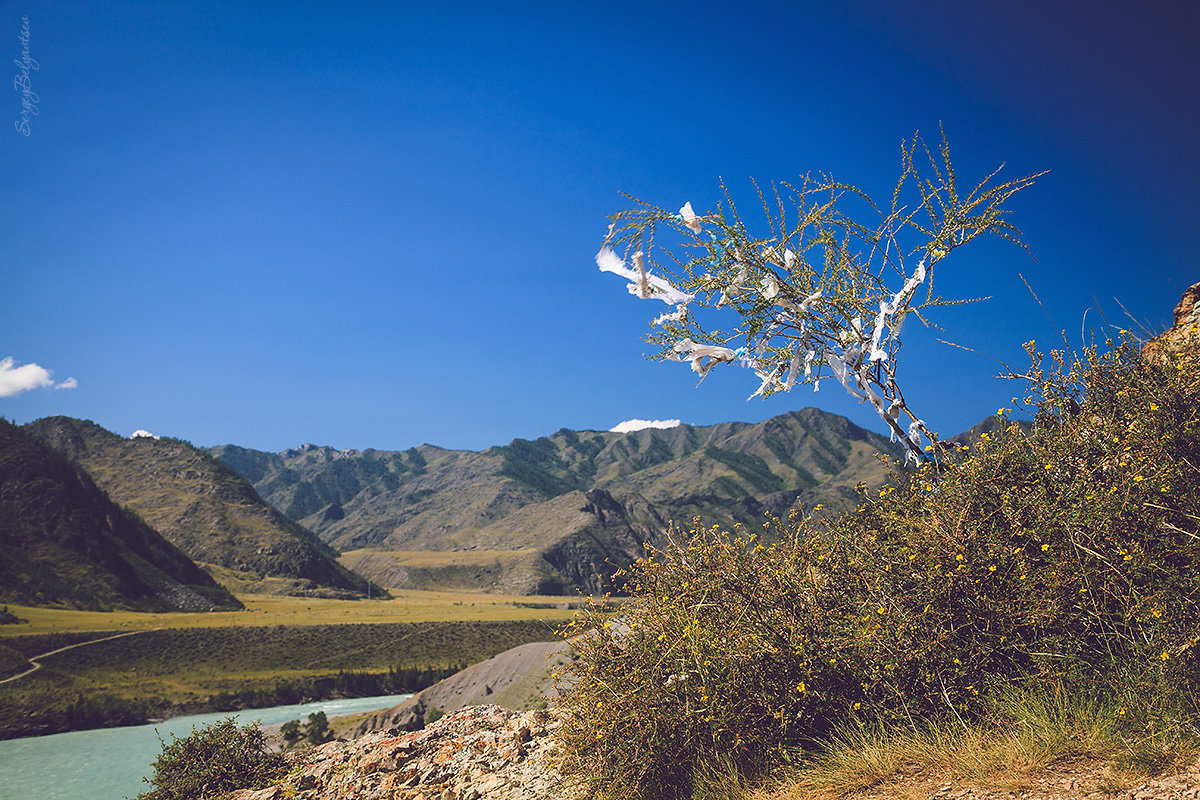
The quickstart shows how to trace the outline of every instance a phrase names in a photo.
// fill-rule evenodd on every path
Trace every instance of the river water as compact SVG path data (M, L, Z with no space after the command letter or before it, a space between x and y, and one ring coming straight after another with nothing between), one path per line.
M404 694L377 697L320 701L297 705L180 717L149 725L79 731L36 737L0 741L0 800L117 800L134 797L152 787L141 779L151 776L153 762L162 751L158 736L169 742L171 733L183 738L194 728L234 715L242 725L258 719L265 725L280 723L295 719L306 721L308 714L323 710L328 717L392 707L412 695Z

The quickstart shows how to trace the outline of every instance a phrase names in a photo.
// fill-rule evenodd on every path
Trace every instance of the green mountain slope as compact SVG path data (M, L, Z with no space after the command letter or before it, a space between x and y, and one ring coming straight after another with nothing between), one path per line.
M179 440L145 438L125 439L90 422L54 416L29 423L23 428L82 467L111 498L132 510L194 561L234 571L239 591L272 591L289 594L332 596L355 596L367 590L366 580L336 562L336 552L313 535L266 504L243 478L201 450Z
M85 472L35 438L4 420L0 420L0 563L0 601L34 605L58 604L96 610L117 608L148 611L207 610L216 607L241 607L239 602L157 532L113 503Z
M794 506L845 503L857 483L881 484L888 470L873 454L900 452L887 439L861 429L842 417L807 408L757 424L739 423L644 430L625 434L564 430L533 441L519 440L481 452L447 450L427 445L401 452L340 450L308 445L273 455L228 445L210 450L217 458L249 479L264 498L347 554L344 563L391 586L472 586L510 591L539 591L599 588L614 570L643 552L643 543L656 541L672 520L687 523L694 516L727 523L760 524L765 512L783 513ZM455 551L465 554L456 559L414 558L413 551Z

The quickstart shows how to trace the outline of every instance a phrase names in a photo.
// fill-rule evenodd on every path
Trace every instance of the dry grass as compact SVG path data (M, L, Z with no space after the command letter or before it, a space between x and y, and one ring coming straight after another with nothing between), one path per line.
M398 565L405 566L432 568L452 566L474 566L508 561L537 552L536 550L422 550L388 551L368 549L343 552L338 561L350 568L364 557L385 558Z
M404 622L544 620L552 624L569 619L573 613L572 609L555 607L567 604L567 598L486 594L479 592L393 590L391 600L341 600L294 597L264 594L238 596L247 608L243 611L192 613L94 612L63 608L30 607L10 604L10 611L29 623L0 626L0 637L53 633L170 628L211 628L239 626L303 625Z
M752 793L753 800L832 800L836 798L927 798L949 783L957 788L978 787L992 791L1015 792L1049 785L1072 786L1081 795L1094 791L1118 792L1149 776L1187 765L1200 749L1200 739L1168 730L1157 737L1133 736L1122 724L1123 706L1086 697L1014 695L999 705L1004 719L970 726L955 722L886 728L876 724L852 723L839 732L818 755L804 759L800 765L785 772L777 786ZM733 795L728 800L741 800L742 795Z

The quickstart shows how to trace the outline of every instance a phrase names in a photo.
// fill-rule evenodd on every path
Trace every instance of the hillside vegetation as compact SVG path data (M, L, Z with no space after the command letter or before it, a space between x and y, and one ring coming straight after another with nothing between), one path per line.
M80 466L112 499L135 512L194 561L239 572L239 591L268 590L282 593L349 597L367 593L367 581L336 562L336 553L322 541L266 504L246 481L207 454L178 439L122 438L90 422L58 416L31 422L23 428Z
M1028 402L1037 412L1032 431L1005 424L967 452L948 453L892 487L862 491L856 509L829 525L797 512L765 526L695 528L637 565L631 576L637 591L620 625L596 616L597 633L581 638L565 737L571 765L605 797L734 797L787 763L809 765L794 787L821 773L840 790L869 784L912 762L917 742L951 741L945 731L964 731L955 741L1009 741L1018 733L1027 746L1013 758L1054 759L1099 749L1119 762L1152 771L1193 755L1200 740L1200 372L1195 350L1142 357L1128 340L1075 362L1058 354L1045 372L1035 351Z
M671 520L689 520L695 515L726 524L760 522L766 512L781 513L794 506L847 504L860 480L878 486L888 472L875 453L898 454L894 444L837 416L809 408L756 424L736 423L645 430L627 433L564 430L532 441L520 440L481 452L452 451L426 445L399 452L338 450L310 445L273 455L229 445L211 449L215 456L249 480L264 498L348 554L342 562L388 587L415 588L471 587L504 592L553 593L621 591L611 574L643 553L644 543L656 544ZM430 556L437 552L463 554L444 558Z
M145 611L198 610L241 607L239 602L147 524L115 505L84 471L14 425L0 419L0 573L0 601L33 605L56 604L95 610L114 608Z

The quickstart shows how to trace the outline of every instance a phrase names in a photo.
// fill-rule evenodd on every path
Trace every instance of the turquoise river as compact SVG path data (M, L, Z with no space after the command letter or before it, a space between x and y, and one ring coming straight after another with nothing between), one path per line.
M0 741L0 800L117 800L133 797L152 788L142 780L151 774L151 765L161 751L159 736L168 741L171 734L182 737L193 729L231 715L226 712L170 719L151 725L91 730ZM304 704L242 711L233 714L244 724L257 719L267 726L295 719L305 720L310 713L324 711L328 717L386 708L398 703L411 695L404 695L321 701Z

